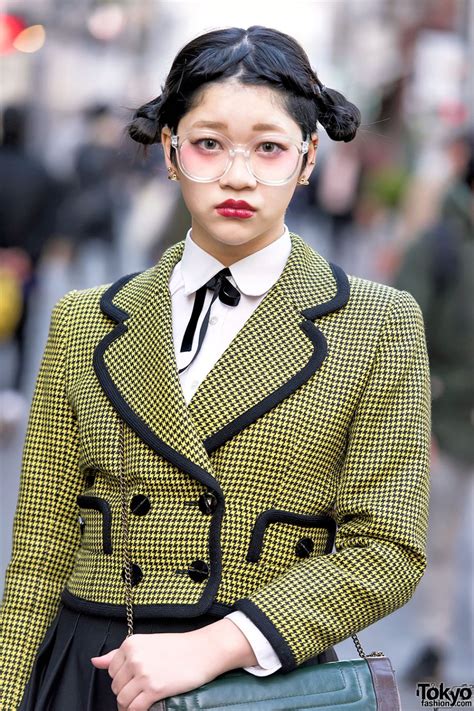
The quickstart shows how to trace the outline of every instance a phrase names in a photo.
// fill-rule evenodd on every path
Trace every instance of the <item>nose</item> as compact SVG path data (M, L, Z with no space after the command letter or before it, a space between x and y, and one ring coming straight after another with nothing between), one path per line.
M257 181L250 171L245 156L244 150L240 149L236 149L230 166L228 170L220 180L221 187L232 187L236 189L240 189L248 187L252 188L256 186Z

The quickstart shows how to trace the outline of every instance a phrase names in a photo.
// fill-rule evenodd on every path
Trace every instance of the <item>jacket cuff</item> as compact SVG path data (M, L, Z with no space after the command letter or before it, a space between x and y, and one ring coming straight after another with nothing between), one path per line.
M230 619L240 630L251 646L257 660L257 664L250 666L243 666L244 670L256 676L266 676L271 674L281 668L281 663L278 656L270 643L255 624L251 621L249 617L239 610L236 610L225 616Z
M297 667L294 656L289 646L278 630L264 612L263 612L250 600L245 598L237 601L234 605L234 609L242 612L249 617L251 621L255 624L272 646L277 654L282 664L281 671L284 673L291 671Z

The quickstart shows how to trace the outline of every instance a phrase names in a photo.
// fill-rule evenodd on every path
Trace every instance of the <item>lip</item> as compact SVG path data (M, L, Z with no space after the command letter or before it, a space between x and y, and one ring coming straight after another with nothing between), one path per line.
M255 208L246 202L242 200L237 200L229 199L224 202L216 206L216 209L221 208L229 208L239 210L246 210L255 211Z

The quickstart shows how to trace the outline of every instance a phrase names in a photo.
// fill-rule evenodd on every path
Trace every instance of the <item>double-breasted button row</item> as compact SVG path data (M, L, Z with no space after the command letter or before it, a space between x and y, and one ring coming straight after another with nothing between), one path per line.
M198 583L202 582L208 578L210 573L208 564L204 561L199 559L192 562L188 568L182 571L176 571L188 575L193 581ZM150 511L151 503L148 497L142 494L137 494L130 500L130 509L133 514L139 516L144 516ZM203 514L209 515L213 514L217 507L217 499L215 495L212 491L207 491L201 495L196 503ZM137 564L133 563L131 566L131 586L133 587L140 583L143 578L143 572ZM125 582L125 567L122 570L122 578Z
M212 515L215 511L218 504L215 494L211 491L207 491L200 496L197 502L198 507L203 514ZM141 516L146 515L149 511L151 507L150 499L142 494L137 494L132 499L130 503L130 508L133 514Z
M194 582L200 583L208 578L210 573L209 565L203 560L197 559L191 563L188 569L176 572L187 573ZM305 558L310 556L314 549L314 542L311 538L305 537L298 541L295 547L295 552L298 557ZM138 584L143 577L143 573L138 565L132 563L131 574L131 579L132 587ZM124 568L121 575L125 581L125 569Z
M207 579L209 575L209 567L206 562L198 559L194 561L190 564L189 568L183 571L178 571L180 572L188 574L193 581L200 583ZM131 586L133 587L140 583L143 578L143 572L137 564L132 563L130 572L131 582ZM125 568L124 566L121 573L123 581L126 582Z
M209 577L210 572L209 565L203 560L197 559L191 563L188 569L175 571L180 574L187 574L195 583L201 583ZM211 515L216 511L218 503L216 495L213 491L208 490L199 496L198 501L186 502L190 505L197 505L200 511L205 515Z

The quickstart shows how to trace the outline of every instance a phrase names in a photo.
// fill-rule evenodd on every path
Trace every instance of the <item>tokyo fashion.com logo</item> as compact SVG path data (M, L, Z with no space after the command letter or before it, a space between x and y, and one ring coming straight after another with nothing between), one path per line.
M473 706L474 696L474 685L462 684L464 685L449 687L442 683L436 684L425 682L417 682L416 694L420 699L421 705L425 707L432 707L437 709L449 707L463 707L468 708Z

